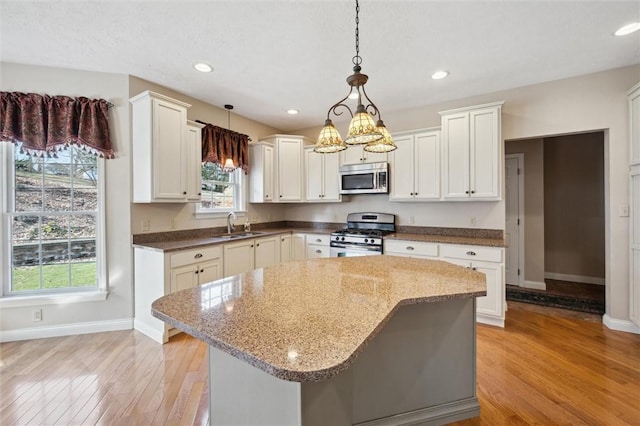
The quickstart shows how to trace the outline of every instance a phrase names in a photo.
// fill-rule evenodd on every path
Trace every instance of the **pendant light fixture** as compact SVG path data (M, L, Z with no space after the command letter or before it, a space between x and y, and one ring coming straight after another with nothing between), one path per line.
M342 151L349 145L365 144L365 151L382 153L392 151L397 148L390 134L382 121L380 111L367 95L364 86L368 80L368 76L360 72L362 60L359 54L359 13L360 9L358 0L356 0L356 17L355 42L356 54L352 59L354 73L345 79L350 86L349 93L345 97L329 108L324 126L319 135L313 151L321 153L332 153ZM331 114L338 116L344 112L337 110L342 107L346 109L352 118L350 122L346 139L343 141L338 131L330 119ZM358 103L354 114L351 108L344 103L347 99L356 99ZM377 122L373 119L377 116Z
M233 162L232 158L227 158L224 163L223 168L222 170L227 173L229 173L233 172L237 168ZM232 130L230 128L230 113L233 108L234 108L233 105L225 104L224 107L228 112L228 130Z

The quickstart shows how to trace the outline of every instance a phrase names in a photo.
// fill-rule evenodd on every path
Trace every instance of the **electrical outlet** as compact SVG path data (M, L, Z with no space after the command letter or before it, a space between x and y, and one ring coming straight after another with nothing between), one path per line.
M470 219L470 225L472 226L476 226L477 224L477 217L473 216Z
M415 223L415 219L414 216L410 216L409 219L409 224L412 225Z
M34 322L41 321L42 321L42 309L38 309L33 311L32 319Z
M143 232L148 232L150 229L150 220L148 219L143 219L141 223L141 227Z

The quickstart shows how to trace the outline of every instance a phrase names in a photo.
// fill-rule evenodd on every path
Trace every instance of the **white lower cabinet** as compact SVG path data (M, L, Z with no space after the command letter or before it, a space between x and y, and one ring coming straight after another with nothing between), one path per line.
M184 250L175 252L163 252L150 249L136 247L134 251L135 279L134 291L135 295L135 309L134 328L158 342L163 343L167 341L170 336L179 332L151 315L151 305L153 301L165 295L178 291L195 287L202 284L222 278L222 246L209 246L204 248Z
M254 269L261 268L274 265L280 262L280 240L278 235L255 239L245 240L232 243L228 243L224 245L224 276L227 277L250 271Z
M293 233L291 238L292 238L291 256L294 261L306 259L306 235L301 233Z
M280 259L279 263L284 263L288 262L292 260L292 235L288 234L283 234L279 236L280 240Z
M330 236L321 234L306 234L306 259L322 258L326 258L330 257Z
M441 256L443 260L484 273L486 277L487 295L476 299L477 303L477 322L504 327L505 311L504 249L496 247L468 246L441 244Z
M504 248L494 247L457 245L401 240L384 239L384 254L409 257L442 260L484 273L486 277L487 295L476 299L477 322L504 327L505 311Z

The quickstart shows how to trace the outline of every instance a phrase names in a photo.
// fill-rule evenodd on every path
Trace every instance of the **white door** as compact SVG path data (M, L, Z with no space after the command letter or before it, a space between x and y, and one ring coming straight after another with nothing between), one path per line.
M506 196L505 195L506 221L505 237L507 245L505 253L505 268L506 284L520 285L520 277L519 273L520 261L520 256L525 254L520 252L520 225L522 224L520 208L520 198L524 196L520 192L520 179L522 175L517 171L521 168L522 154L506 155L505 162Z

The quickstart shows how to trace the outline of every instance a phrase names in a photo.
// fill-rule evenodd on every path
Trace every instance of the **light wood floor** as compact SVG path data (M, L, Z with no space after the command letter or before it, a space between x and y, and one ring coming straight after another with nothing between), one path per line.
M164 424L203 425L208 423L206 345L185 335L177 335L162 347L134 330L0 344L0 425L61 424L160 425ZM465 425L541 424L640 425L640 336L608 330L599 322L547 314L539 308L532 310L515 303L510 303L505 330L479 324L478 329L478 391L482 416L458 424Z

